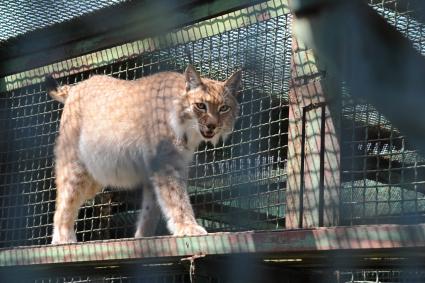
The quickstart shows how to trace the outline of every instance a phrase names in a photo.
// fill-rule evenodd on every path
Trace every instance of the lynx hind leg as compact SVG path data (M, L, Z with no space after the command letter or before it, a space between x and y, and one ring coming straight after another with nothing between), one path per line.
M137 224L135 235L136 238L154 236L156 231L157 225L160 219L160 214L161 212L158 206L156 197L153 189L151 185L143 185L142 205L140 211L139 218Z
M101 190L101 186L96 182L92 178L86 170L80 165L75 162L72 165L56 169L56 185L57 189L56 204L56 210L54 216L54 224L53 229L52 244L58 244L73 243L77 241L74 229L74 224L78 215L79 207L88 199L92 198L97 192Z

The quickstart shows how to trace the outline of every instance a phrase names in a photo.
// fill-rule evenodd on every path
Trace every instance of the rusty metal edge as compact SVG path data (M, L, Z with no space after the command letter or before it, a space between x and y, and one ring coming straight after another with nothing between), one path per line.
M361 251L365 254L372 256L377 254L388 253L401 250L425 253L425 224L417 225L367 225L347 227L339 227L274 231L223 233L209 234L205 236L177 237L168 236L136 239L127 239L89 242L65 245L55 245L20 247L0 250L0 267L42 265L53 264L80 263L110 261L155 260L178 258L196 255L235 255L240 254L287 255L300 253L304 254L326 252L356 252Z

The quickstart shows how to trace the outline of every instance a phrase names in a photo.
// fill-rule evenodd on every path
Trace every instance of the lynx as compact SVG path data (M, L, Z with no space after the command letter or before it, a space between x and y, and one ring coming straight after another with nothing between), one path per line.
M241 71L236 72L223 82L201 77L190 64L183 74L172 72L162 72L132 81L122 80L102 75L96 75L73 86L67 85L61 86L50 76L46 77L46 86L48 94L57 101L64 103L59 132L55 147L55 168L57 195L53 229L52 244L72 243L77 241L74 229L74 223L81 205L106 186L122 189L143 188L143 197L135 237L153 236L161 211L166 221L168 230L174 235L202 235L208 233L203 227L197 224L186 188L188 167L199 144L204 141L216 144L220 138L225 139L232 131L240 108L236 99L241 80Z

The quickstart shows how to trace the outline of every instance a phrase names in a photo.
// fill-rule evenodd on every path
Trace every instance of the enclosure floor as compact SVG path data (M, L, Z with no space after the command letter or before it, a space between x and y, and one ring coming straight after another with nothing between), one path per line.
M414 261L418 264L425 263L425 224L419 225L367 225L347 227L341 227L271 231L227 233L215 233L204 236L176 237L171 236L89 242L65 245L54 245L10 248L0 250L0 271L5 270L9 267L26 266L46 266L82 263L99 265L101 263L108 265L117 263L179 261L183 258L194 256L201 256L205 259L210 258L243 255L249 255L267 263L278 263L288 267L293 266L320 266L325 267L329 265L342 267L347 266L371 266L375 265L384 266L398 265Z

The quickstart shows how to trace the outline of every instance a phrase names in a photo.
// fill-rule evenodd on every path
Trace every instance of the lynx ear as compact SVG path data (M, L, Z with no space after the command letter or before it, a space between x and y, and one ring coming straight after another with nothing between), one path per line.
M202 85L202 82L199 74L192 65L189 64L186 69L184 75L185 75L186 83L186 90L188 91L196 88Z
M241 70L238 70L229 77L225 82L225 87L229 89L233 94L237 94L236 93L239 88L241 84L242 72Z

